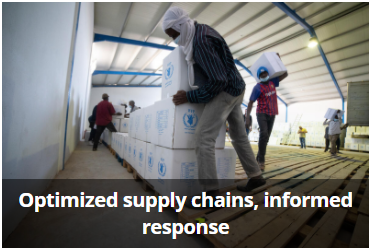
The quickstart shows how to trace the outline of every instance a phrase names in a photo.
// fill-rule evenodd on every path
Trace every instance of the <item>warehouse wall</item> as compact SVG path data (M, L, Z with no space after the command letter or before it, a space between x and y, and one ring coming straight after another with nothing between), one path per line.
M68 118L68 122L67 139L65 155L65 161L67 161L70 155L74 150L79 142L82 138L85 124L86 116L85 114L88 107L88 103L86 100L89 98L91 85L90 67L91 55L93 40L94 9L94 3L87 3L81 3L81 7L78 28L77 38L76 42L74 64L70 94L70 100Z
M7 190L3 192L3 241L10 234L30 209L20 207L17 199L11 199L12 194L27 191L36 194L41 194L51 180L55 176L62 165L66 110L66 103L69 87L75 31L77 20L78 3L3 3L3 10L3 124L3 170L3 188ZM73 125L78 123L78 117L82 109L80 102L85 98L86 90L83 86L73 86L71 93L71 103L70 119L72 123L69 140L76 141L76 132ZM80 25L87 27L86 22L92 22L93 4L83 3L81 9ZM4 186L4 179L42 179L40 180L18 180L16 187ZM73 84L87 84L85 79L77 73L78 80L73 80ZM86 70L75 63L77 69L86 79L88 74ZM77 49L76 62L80 56L85 56L87 52L82 52ZM7 180L7 185L16 182ZM91 39L91 34L85 40ZM87 35L84 31L81 36ZM87 50L91 52L91 47Z
M289 105L288 110L288 122L293 123L295 119L298 114L303 114L301 120L302 122L311 121L324 122L325 119L324 116L328 108L339 109L343 110L342 109L342 103L341 99L332 99L328 100L309 102L305 102L297 103ZM345 101L345 110L347 110L347 101ZM345 118L346 120L346 116L345 114Z

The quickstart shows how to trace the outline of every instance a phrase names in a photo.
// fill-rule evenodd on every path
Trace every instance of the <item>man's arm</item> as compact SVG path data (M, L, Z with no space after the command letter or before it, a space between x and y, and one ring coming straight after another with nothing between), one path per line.
M219 56L217 46L214 46L214 40L217 38L213 38L206 35L207 27L200 27L198 31L202 33L201 39L196 44L196 51L202 59L196 62L203 70L209 80L207 84L202 85L199 89L187 92L186 96L188 101L192 103L206 103L223 91L226 86L228 82L227 71L224 63Z
M329 119L326 119L323 124L324 125L328 125L330 121L327 120Z
M110 104L109 109L109 111L111 115L115 115L115 113L116 113L114 108L112 104Z

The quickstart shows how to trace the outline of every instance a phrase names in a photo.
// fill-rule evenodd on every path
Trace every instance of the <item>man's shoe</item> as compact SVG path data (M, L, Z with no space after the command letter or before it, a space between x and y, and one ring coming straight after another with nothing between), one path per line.
M341 152L336 152L339 154L344 154Z
M92 152L93 151L97 151L97 148L93 148Z
M259 167L262 172L264 172L265 168L265 162L261 163L262 162L258 162Z
M91 141L89 141L89 145L92 146L95 144Z
M261 176L254 177L249 179L249 180L245 186L237 186L237 189L240 191L245 192L249 192L256 188L257 188L265 184L266 184L266 182L264 178L260 175Z

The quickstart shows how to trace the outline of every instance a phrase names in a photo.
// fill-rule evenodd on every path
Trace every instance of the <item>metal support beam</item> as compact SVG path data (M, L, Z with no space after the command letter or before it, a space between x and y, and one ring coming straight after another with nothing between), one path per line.
M301 26L309 33L311 37L315 37L317 39L318 43L318 49L324 62L325 63L333 82L341 98L342 102L342 110L344 110L344 97L338 84L332 70L324 52L322 47L321 46L318 38L313 27L310 25L295 12L284 3L278 2L273 2L273 4L279 8L296 22ZM343 114L342 120L344 121L344 116Z
M91 86L95 88L100 87L160 87L162 86L152 85L93 85Z
M92 75L104 74L119 75L128 75L145 76L162 76L162 74L152 73L136 72L118 71L109 71L95 70Z
M137 46L149 47L158 49L162 49L171 51L175 49L175 47L164 45L153 43L140 41L124 38L106 35L96 33L94 37L94 42L102 42L104 41L109 42L113 42L117 43L126 44Z

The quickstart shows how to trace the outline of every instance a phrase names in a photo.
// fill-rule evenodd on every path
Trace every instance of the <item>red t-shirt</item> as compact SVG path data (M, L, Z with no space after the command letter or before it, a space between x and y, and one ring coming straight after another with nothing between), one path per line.
M256 113L264 113L268 115L278 115L277 91L275 87L279 87L279 79L277 76L276 78L269 80L268 84L259 83L254 86L252 93L250 97L250 100L254 102L257 100L258 102Z
M102 126L106 126L108 124L112 121L112 115L115 114L115 110L112 104L106 100L102 100L97 106L96 119L96 125Z

